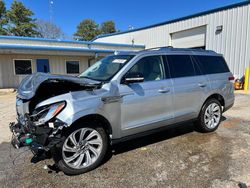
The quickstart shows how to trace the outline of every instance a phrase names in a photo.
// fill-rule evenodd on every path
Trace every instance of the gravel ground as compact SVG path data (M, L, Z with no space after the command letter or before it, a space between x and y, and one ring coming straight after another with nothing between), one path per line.
M53 165L53 161L49 160L43 161L36 164L31 164L30 161L32 154L25 148L20 150L16 150L10 147L10 135L7 124L15 119L15 94L0 94L0 183L1 187L214 187L212 188L239 187L238 183L244 183L250 187L250 95L237 94L234 107L224 114L223 122L217 131L213 133L205 134L195 132L192 124L186 124L172 128L166 131L117 145L113 149L112 155L98 168L88 173L77 176L67 176L60 172L52 171L44 168L45 165Z

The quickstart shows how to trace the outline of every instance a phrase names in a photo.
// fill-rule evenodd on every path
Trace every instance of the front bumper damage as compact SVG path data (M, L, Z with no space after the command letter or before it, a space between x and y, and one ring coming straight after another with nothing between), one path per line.
M63 137L62 139L61 131L65 126L64 122L56 121L49 124L52 125L53 123L53 126L49 126L48 124L37 126L31 121L27 118L26 119L25 124L19 123L11 122L9 126L12 133L12 138L11 143L13 147L17 149L23 147L28 146L34 155L38 157L43 156L50 155L53 149L60 146L62 142Z

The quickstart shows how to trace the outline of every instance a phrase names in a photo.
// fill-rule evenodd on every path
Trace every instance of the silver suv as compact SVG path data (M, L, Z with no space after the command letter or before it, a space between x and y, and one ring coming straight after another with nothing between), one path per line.
M67 174L80 174L96 168L102 161L110 145L122 141L147 134L153 131L168 127L168 125L180 123L190 120L203 132L212 132L218 128L223 113L234 104L234 91L232 82L234 78L225 61L223 56L212 51L189 49L178 49L166 47L157 49L151 49L138 52L121 52L104 58L93 65L77 77L54 75L38 73L26 77L19 86L16 105L17 109L18 123L11 123L10 128L13 133L12 143L14 147L29 146L38 159L45 157L52 156L60 169Z

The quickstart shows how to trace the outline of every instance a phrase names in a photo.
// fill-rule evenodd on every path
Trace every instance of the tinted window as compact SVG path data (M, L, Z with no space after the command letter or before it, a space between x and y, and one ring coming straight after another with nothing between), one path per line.
M185 77L197 75L195 74L195 70L193 64L193 63L190 56L186 55L168 55L167 58L170 70L171 76L172 78Z
M66 68L67 74L78 74L79 72L79 61L66 61Z
M161 61L161 56L148 56L150 57L145 57L140 60L130 69L129 73L138 73L143 75L144 76L144 80L147 81L160 80L164 79L163 68L162 59Z
M219 73L230 72L230 71L223 57L219 56L195 56L195 58L197 58L199 64L202 69L203 72L207 74L214 74Z
M31 60L14 60L15 72L15 74L20 75L31 74L32 72L31 64Z

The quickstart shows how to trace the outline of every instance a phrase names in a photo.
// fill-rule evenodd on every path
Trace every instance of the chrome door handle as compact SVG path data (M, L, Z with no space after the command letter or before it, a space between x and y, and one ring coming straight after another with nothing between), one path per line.
M206 87L207 84L203 83L199 83L198 86L201 87Z
M170 92L170 89L159 89L158 92L161 93L166 93Z

